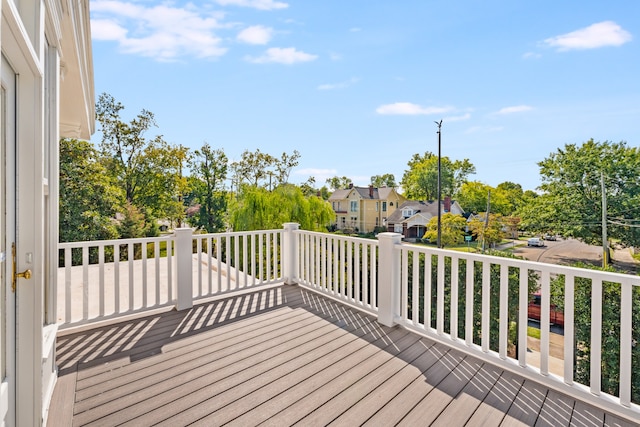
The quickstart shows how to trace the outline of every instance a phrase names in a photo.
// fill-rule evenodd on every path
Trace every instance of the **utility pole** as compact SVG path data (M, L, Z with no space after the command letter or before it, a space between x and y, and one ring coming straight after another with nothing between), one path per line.
M440 122L435 122L438 128L438 163L437 168L438 168L437 191L437 247L440 248L442 247L441 242L441 209L442 211L441 202L441 130L442 120L438 121Z
M608 248L607 225L607 203L605 186L604 179L604 174L605 173L601 172L601 181L602 203L602 233L603 255L603 259L602 264L603 268L607 268L608 264L609 252Z

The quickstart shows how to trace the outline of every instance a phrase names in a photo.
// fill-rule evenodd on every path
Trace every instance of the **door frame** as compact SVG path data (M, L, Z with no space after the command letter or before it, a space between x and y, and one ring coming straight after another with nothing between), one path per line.
M41 425L43 421L43 366L44 284L43 275L46 252L44 246L44 223L50 219L44 217L43 154L44 130L43 68L39 57L41 49L34 50L34 46L40 46L44 38L38 31L42 21L28 22L26 27L13 1L1 0L2 18L0 25L0 44L2 52L17 75L16 82L16 227L17 271L32 270L32 278L28 280L19 279L16 292L16 373L15 377L16 395L15 425ZM41 1L31 5L27 16L39 16L38 12L43 5Z
M0 417L6 425L15 424L16 394L16 328L15 294L12 289L13 264L12 253L12 247L15 241L16 229L16 212L15 159L17 142L15 125L16 103L16 77L15 72L2 54L1 61L1 84L2 96L0 96L0 139L0 198L0 206L6 213L0 212L1 217L0 224L4 229L0 231L2 238L0 244L2 272L2 295L4 299L4 309L1 313L4 328L2 339L3 352L0 356L4 358L2 366L4 372L0 372Z

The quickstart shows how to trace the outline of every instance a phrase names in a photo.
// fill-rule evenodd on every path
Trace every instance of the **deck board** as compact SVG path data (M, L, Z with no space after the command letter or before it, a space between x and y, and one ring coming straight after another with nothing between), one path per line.
M360 425L535 425L608 425L625 427L632 424L468 355L398 327L382 327L373 317L297 286L282 286L201 304L182 312L170 311L74 333L62 332L57 340L57 361L60 375L52 400L48 421L50 426L71 425L75 426L220 425L246 426L319 425L349 426Z

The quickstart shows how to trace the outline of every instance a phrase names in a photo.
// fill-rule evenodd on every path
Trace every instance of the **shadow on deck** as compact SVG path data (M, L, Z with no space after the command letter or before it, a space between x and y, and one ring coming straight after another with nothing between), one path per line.
M49 426L180 425L346 425L483 425L519 424L524 425L632 425L598 409L401 328L383 327L372 317L297 286L281 286L198 305L181 312L172 311L76 333L60 334L57 346L58 381L51 404L48 422Z

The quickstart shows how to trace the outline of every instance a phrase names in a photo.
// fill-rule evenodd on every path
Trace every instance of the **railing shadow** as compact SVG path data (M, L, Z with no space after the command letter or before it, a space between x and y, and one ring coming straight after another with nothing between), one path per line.
M180 311L171 311L131 320L126 320L111 325L59 336L57 342L56 358L60 376L74 371L90 368L101 364L114 362L125 363L143 359L161 353L166 345L198 334L208 330L235 322L282 307L288 303L287 296L283 293L282 288L276 287L199 304L188 310Z

